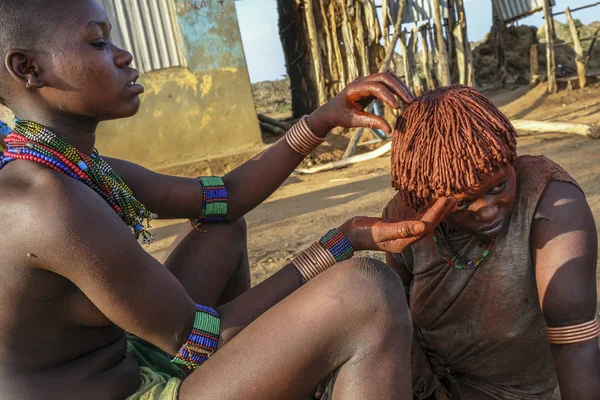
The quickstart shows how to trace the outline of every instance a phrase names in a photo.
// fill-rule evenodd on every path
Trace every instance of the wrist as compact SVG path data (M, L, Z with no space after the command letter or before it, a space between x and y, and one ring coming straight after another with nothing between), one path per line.
M358 241L355 234L355 230L353 228L353 219L352 219L345 222L340 226L338 228L346 237L352 246L355 250L355 251L362 250L358 244Z
M337 126L331 123L325 118L323 117L324 111L324 106L323 106L308 115L306 121L309 128L315 135L322 138L326 137L331 130Z

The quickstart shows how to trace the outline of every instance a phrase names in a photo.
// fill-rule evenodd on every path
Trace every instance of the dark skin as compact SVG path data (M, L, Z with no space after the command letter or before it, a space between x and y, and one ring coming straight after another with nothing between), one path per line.
M155 260L136 242L128 228L101 197L81 183L38 164L21 160L10 163L0 174L3 225L12 227L0 251L3 284L0 288L0 324L2 359L0 378L3 393L11 393L11 399L125 399L137 389L140 373L135 358L126 357L124 331L133 333L174 356L186 341L192 328L195 302L218 308L221 315L220 349L200 369L188 376L181 388L179 399L255 399L306 398L332 371L339 370L334 397L348 399L410 398L410 345L412 328L404 297L398 294L402 283L382 264L372 260L350 260L333 267L304 286L296 267L289 265L250 291L243 215L266 199L287 177L303 159L283 140L224 177L229 190L229 223L205 225L206 234L187 229L178 237L163 264ZM41 50L13 48L5 55L7 103L20 119L33 120L48 127L83 152L92 152L96 127L101 121L134 115L139 108L141 87L129 84L138 73L129 67L132 55L110 43L110 24L102 8L93 0L67 0L66 15ZM365 113L359 105L376 97L396 108L409 91L392 75L380 74L357 80L332 101L309 116L308 123L315 133L324 136L333 126L370 126L392 131L384 119ZM201 210L201 193L194 179L167 177L122 160L108 159L140 201L163 218L195 218ZM377 218L354 218L341 226L356 250L401 251L428 234L456 207L454 199L441 199L418 221L386 223Z
M585 197L578 188L569 183L552 181L548 185L539 202L533 223L530 244L536 275L538 293L544 316L549 326L554 327L567 326L587 322L595 318L597 299L596 286L597 234L593 216ZM515 199L516 183L514 168L509 164L493 173L483 177L477 187L456 195L458 210L446 217L444 222L458 230L479 236L483 242L488 242L493 235L503 234L504 225L497 225L509 216ZM552 345L552 353L554 357L562 398L566 400L600 399L600 354L597 338L580 343L565 345ZM400 274L405 286L409 286L413 278L409 271L388 253L386 263ZM463 385L460 390L467 399L487 400L491 397Z

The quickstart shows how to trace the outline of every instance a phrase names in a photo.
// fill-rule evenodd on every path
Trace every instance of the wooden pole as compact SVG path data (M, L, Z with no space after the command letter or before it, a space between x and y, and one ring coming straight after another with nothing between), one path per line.
M438 28L436 32L437 39L437 43L439 58L439 62L441 73L441 84L444 86L449 86L451 83L450 78L450 74L446 44L443 35L441 12L440 0L433 0L434 13L434 17L435 23Z
M407 45L407 41L410 45L409 33L407 31L403 31L400 37L400 44L402 51L403 63L406 83L409 89L414 93L413 73L411 67L409 49L409 45Z
M425 77L428 90L432 90L436 88L431 74L430 59L430 52L427 37L427 30L430 24L426 23L420 27L419 32L421 36L421 49L422 47L421 56L422 66Z
M467 22L464 4L464 0L456 0L456 4L458 16L458 24L460 27L460 36L459 38L462 43L461 47L464 55L463 68L464 74L464 79L460 82L466 85L473 86L474 80L473 58L467 33Z
M385 61L380 69L380 73L389 70L389 65L390 65L395 48L401 33L401 29L404 11L406 4L406 0L400 0L399 6L399 10L397 15L394 27L394 33L386 51Z
M325 87L323 68L320 55L316 24L314 16L314 10L312 0L304 0L304 7L310 50L314 67L315 81L317 86L319 106L325 104L328 100Z
M341 52L340 45L340 41L337 34L337 22L336 15L335 2L332 0L329 4L329 12L331 31L332 40L332 44L334 49L335 59L338 71L340 77L340 81L338 85L338 93L342 91L345 86L349 83L346 76L345 68L344 63L344 59Z
M339 11L342 16L341 28L346 58L347 72L347 76L348 82L351 82L358 78L360 73L356 64L356 58L354 50L354 39L349 16L348 14L345 0L337 0L339 7Z
M539 72L539 63L538 48L538 44L532 44L530 50L530 83L531 87L535 86L538 82L540 77Z
M573 40L573 44L574 50L576 54L576 62L580 88L581 89L585 88L586 84L586 64L584 55L584 51L580 41L579 34L578 30L572 17L570 9L568 7L565 11L566 16Z
M385 72L389 71L390 66L398 39L400 38L402 21L406 0L400 0L399 10L394 28L394 33L387 47L384 60L378 72ZM353 156L357 146L364 131L364 129L358 129L353 132L350 141L342 158L346 159L347 158Z
M410 51L411 57L410 59L413 66L412 71L414 75L413 81L414 89L415 89L414 94L418 96L425 91L423 88L421 78L419 77L416 58L418 53L418 38L419 34L416 22L411 33Z
M554 93L557 91L556 74L556 63L554 51L554 21L552 15L552 8L548 0L543 0L543 8L546 25L546 48L547 64L548 86L548 93Z
M354 12L356 30L355 41L361 66L361 76L367 76L370 74L369 61L367 50L365 42L365 33L363 28L362 3L355 3Z

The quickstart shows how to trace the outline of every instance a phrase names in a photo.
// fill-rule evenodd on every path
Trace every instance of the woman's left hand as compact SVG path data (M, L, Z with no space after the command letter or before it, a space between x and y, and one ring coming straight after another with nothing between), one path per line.
M323 137L335 127L352 128L364 127L384 130L389 136L393 131L385 119L364 110L374 100L379 99L393 109L400 109L399 100L408 105L416 98L402 81L390 73L377 73L356 80L349 84L341 93L309 115L307 121L308 125L316 135Z

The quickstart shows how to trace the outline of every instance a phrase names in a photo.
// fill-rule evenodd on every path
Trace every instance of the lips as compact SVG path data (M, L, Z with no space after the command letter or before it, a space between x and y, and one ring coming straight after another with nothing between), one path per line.
M144 91L144 87L136 82L139 77L139 75L138 71L134 70L134 73L131 80L126 85L127 89L137 95L142 94Z
M479 230L478 233L485 234L495 233L501 229L502 229L503 225L505 219L502 219L498 221Z
M135 85L139 77L139 72L137 71L135 71L131 80L129 81L127 85L129 87L133 87L131 86Z

